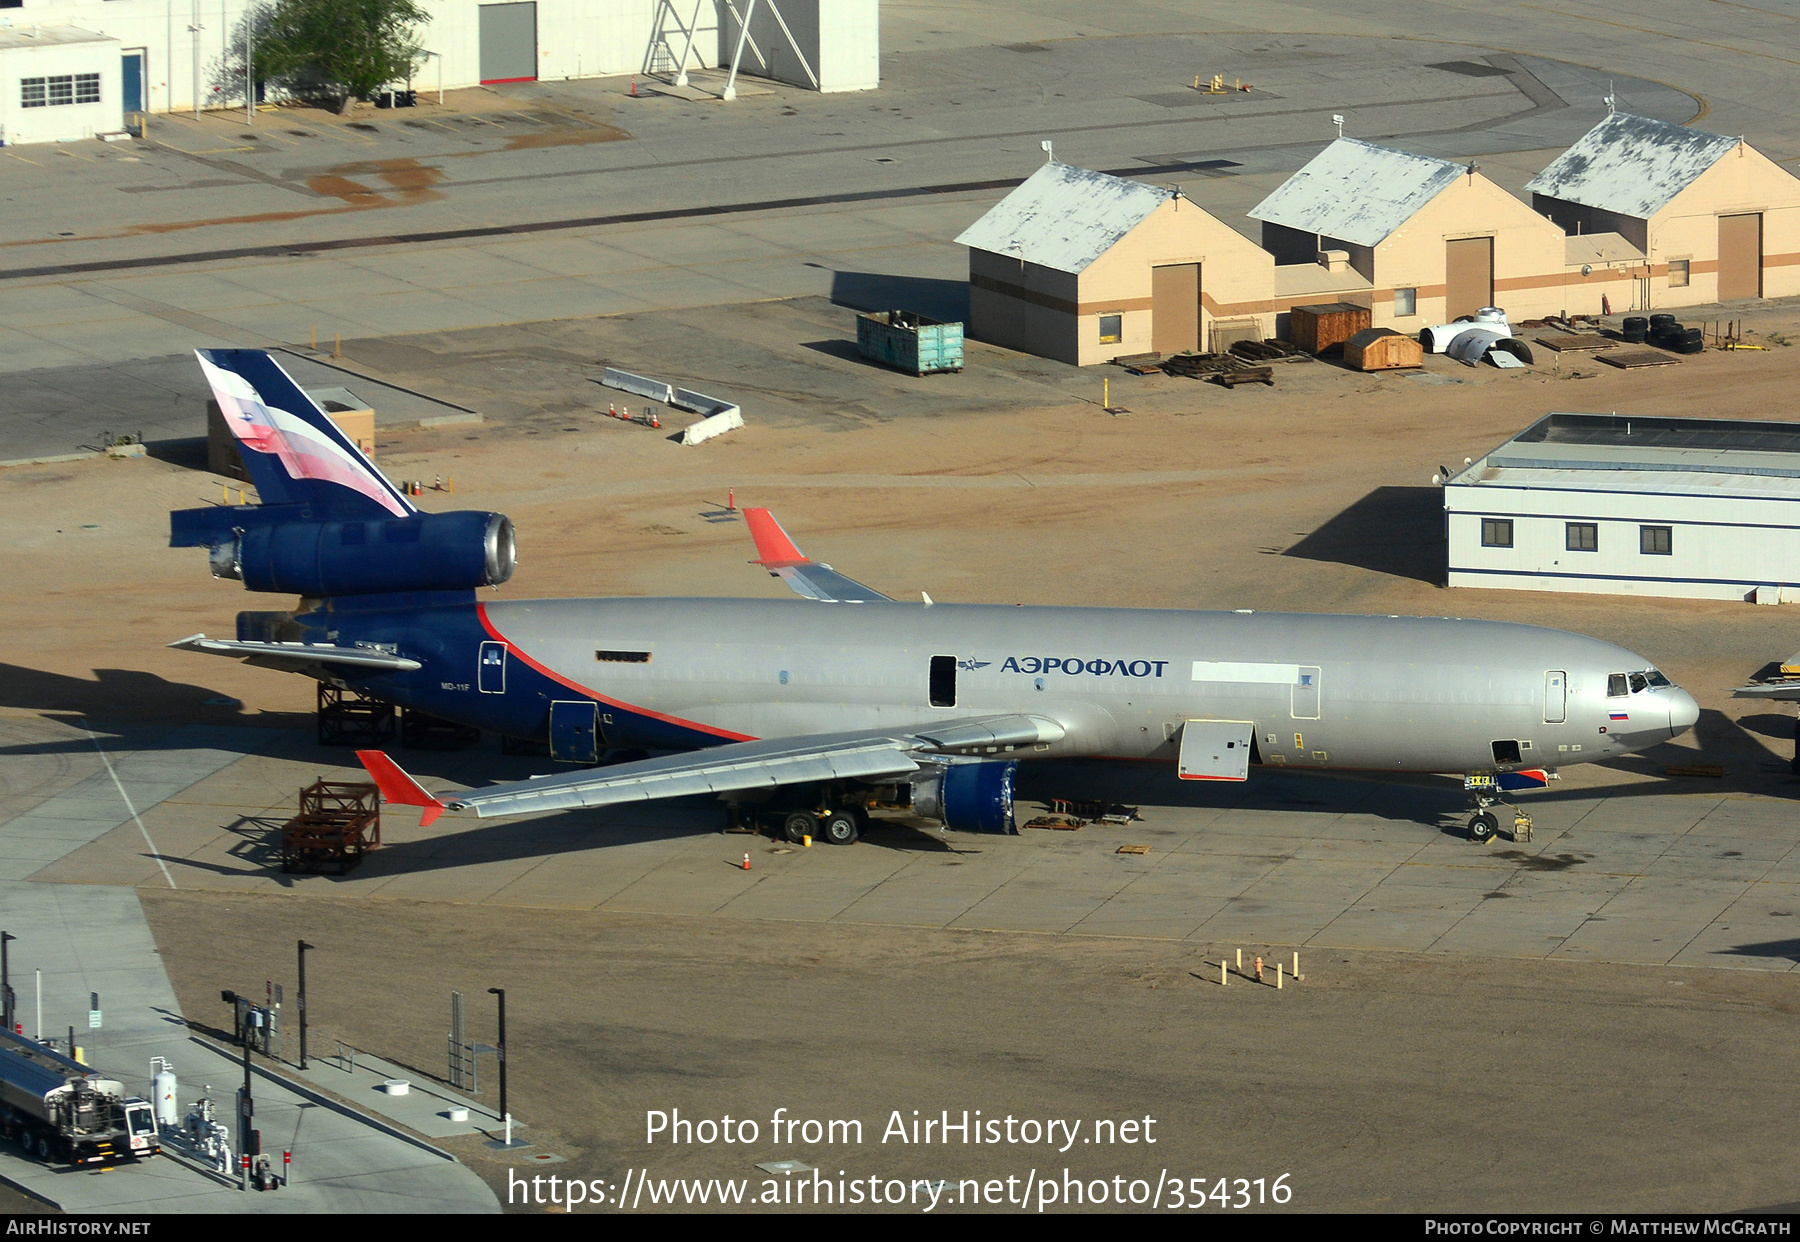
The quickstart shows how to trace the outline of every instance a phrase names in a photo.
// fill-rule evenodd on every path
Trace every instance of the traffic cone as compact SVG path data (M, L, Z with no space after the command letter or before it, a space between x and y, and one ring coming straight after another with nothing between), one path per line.
M658 414L653 410L651 414L651 419L650 424L653 429L661 429L661 424Z
M634 78L631 83L630 93L633 98L637 97L637 84L635 78Z
M748 871L752 869L750 857L747 852L743 854L742 869Z

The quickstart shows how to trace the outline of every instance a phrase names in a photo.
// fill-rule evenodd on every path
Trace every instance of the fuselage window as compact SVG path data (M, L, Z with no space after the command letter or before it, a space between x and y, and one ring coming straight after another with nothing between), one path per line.
M1620 698L1627 697L1629 693L1628 679L1626 674L1620 673L1608 674L1607 691L1607 698Z

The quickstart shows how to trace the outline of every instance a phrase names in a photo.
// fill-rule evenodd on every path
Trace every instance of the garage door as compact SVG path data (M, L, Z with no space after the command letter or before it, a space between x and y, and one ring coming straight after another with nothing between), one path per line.
M483 5L479 6L480 78L482 83L494 83L537 80L537 37L536 2Z
M1450 240L1446 244L1446 317L1452 320L1465 315L1473 316L1478 310L1493 304L1493 238L1484 238Z
M1152 267L1152 348L1165 355L1200 349L1200 266L1195 263Z
M1761 297L1762 235L1762 217L1760 213L1719 216L1719 241L1718 300L1723 301Z

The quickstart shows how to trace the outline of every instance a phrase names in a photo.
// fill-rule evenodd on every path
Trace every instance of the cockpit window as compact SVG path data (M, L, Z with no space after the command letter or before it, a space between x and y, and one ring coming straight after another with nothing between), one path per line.
M1642 673L1634 673L1629 676L1630 687L1633 694L1645 691L1648 687L1648 681L1646 675Z
M1627 675L1622 673L1608 674L1607 691L1607 698L1619 698L1626 697L1629 692Z
M1645 675L1649 686L1653 688L1673 685L1669 679L1658 671L1653 669L1647 671Z

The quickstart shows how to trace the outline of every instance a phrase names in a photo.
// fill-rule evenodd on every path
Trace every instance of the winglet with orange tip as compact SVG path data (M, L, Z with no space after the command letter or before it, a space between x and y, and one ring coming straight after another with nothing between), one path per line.
M377 750L360 750L355 753L378 787L385 802L392 804L422 807L421 827L428 827L448 808L447 804L427 793L410 775L405 772L384 752Z
M890 597L834 571L829 565L813 561L802 552L771 512L765 508L747 508L743 511L760 559L755 562L783 581L798 594L819 601L845 603L893 602Z

